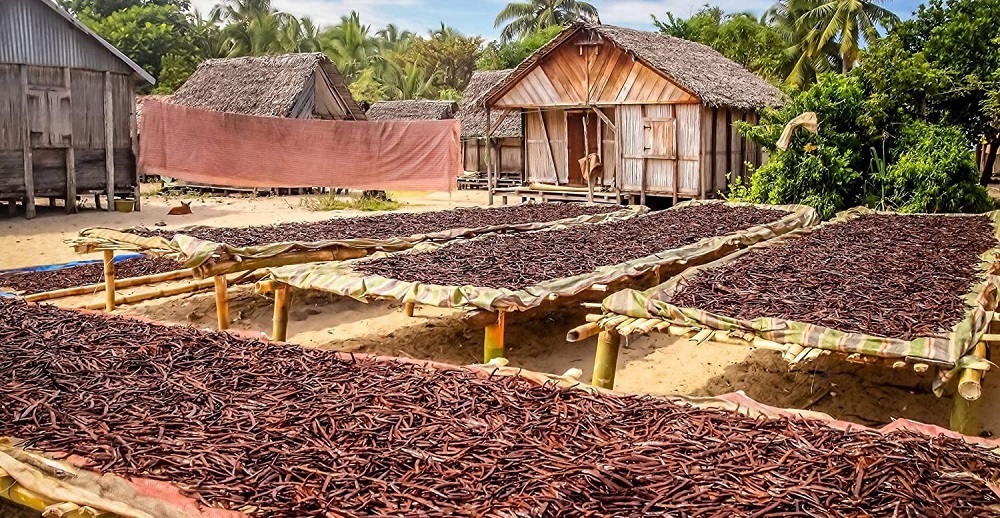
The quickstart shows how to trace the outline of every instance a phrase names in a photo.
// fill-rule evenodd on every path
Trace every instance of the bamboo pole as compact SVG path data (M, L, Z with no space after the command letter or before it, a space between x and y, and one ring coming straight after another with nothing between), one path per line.
M215 296L218 326L219 331L228 329L230 324L229 315L228 292L227 293L228 283L225 275L215 275L214 279Z
M62 289L25 296L24 299L29 302L47 301L75 296L90 295L106 291L106 283L88 285ZM150 275L115 280L115 288L125 288L183 279L193 277L192 271L189 269Z
M153 290L148 290L135 293L128 295L120 295L116 296L116 305L120 306L128 304L132 304L144 301L207 290L214 288L215 282L214 278L210 279L193 280L189 282L168 287L163 287ZM78 309L100 310L105 307L105 302L99 302L74 307ZM235 274L230 277L232 281L239 279L243 274ZM264 275L263 273L253 273L253 277L260 277Z
M602 328L595 322L591 322L577 327L571 330L567 334L567 341L574 342L584 340L600 333Z
M415 307L415 303L405 303L404 306L404 311L406 316L409 317L413 317L414 315Z
M977 401L982 395L981 382L983 371L975 369L967 369L961 371L958 384L958 392L961 397L969 401ZM985 359L987 349L985 343L979 342L972 352L972 355L980 359Z
M275 341L283 342L287 340L287 334L288 316L290 304L289 295L290 287L286 285L280 285L274 290L275 296L273 322L271 339Z
M966 435L975 435L979 433L980 429L980 422L979 418L982 401L981 399L972 400L968 400L955 393L949 426L951 430Z
M274 279L266 279L255 283L255 293L260 294L265 294L273 292L281 285Z
M592 380L592 385L596 387L608 389L613 389L614 386L618 355L621 341L621 335L615 330L604 330L599 336Z
M358 248L338 248L331 250L321 250L285 253L274 257L255 259L248 259L240 261L230 260L202 265L194 269L194 273L197 278L207 278L240 271L250 271L265 268L270 268L295 264L302 264L316 262L347 260L365 257L369 254L368 249Z
M105 285L105 311L112 312L115 308L115 275L114 252L110 250L105 250L103 254Z
M505 345L504 341L505 325L505 311L497 311L497 321L485 328L484 353L484 363L488 363L495 358L501 358L505 357Z

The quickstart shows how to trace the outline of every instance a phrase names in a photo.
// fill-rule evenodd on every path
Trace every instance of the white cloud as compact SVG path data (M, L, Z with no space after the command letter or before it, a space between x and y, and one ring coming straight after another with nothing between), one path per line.
M671 12L677 16L687 17L697 11L707 3L720 7L726 12L741 12L748 11L757 14L761 13L773 4L775 0L714 0L710 2L703 0L631 0L623 1L601 0L591 1L598 9L601 15L601 19L603 23L637 26L652 26L650 14L654 14L662 18L667 11Z

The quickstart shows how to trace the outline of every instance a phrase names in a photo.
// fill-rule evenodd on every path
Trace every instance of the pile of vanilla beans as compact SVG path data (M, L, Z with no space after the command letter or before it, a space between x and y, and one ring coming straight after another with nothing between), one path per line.
M330 353L100 315L84 314L0 298L0 435L25 439L30 448L89 459L91 470L170 481L204 504L272 517L383 516L859 516L983 516L996 512L1000 499L989 483L1000 478L1000 456L959 440L908 433L841 432L814 421L752 418L740 414L682 406L659 398L595 394L454 368L436 368L400 361L347 358Z

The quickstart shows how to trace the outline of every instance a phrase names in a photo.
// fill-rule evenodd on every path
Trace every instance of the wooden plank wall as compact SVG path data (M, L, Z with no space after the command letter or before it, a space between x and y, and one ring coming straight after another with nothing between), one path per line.
M552 52L496 102L495 107L540 107L596 105L690 103L698 101L695 97L607 41L595 46L582 46L578 45L585 36L580 34L579 39L565 42Z
M618 127L622 148L623 172L620 185L625 194L640 194L643 189L643 174L646 175L645 189L647 194L672 196L674 192L674 178L678 179L679 188L678 195L686 197L699 197L701 184L700 173L701 154L700 131L700 105L695 104L624 106L619 108ZM676 149L675 159L652 158L648 156L654 149L646 149L644 132L648 119L658 120L671 119L676 120L675 143L651 143L655 149ZM656 132L655 139L664 136Z
M736 177L748 178L749 173L746 162L758 167L763 161L761 148L741 135L733 122L745 121L755 125L758 115L752 111L729 110L719 108L703 107L701 111L702 130L701 135L703 165L702 175L708 182L706 193L707 197L714 197L728 189L727 174Z
M69 101L46 105L51 109L70 110L68 124L63 133L71 131L77 188L78 194L103 191L106 183L105 162L104 91L104 75L100 71L70 70L71 87ZM0 199L17 199L24 196L23 125L28 119L21 106L18 65L0 65ZM111 80L114 114L114 157L116 190L127 193L135 183L135 158L132 151L131 134L131 114L134 109L132 77L122 74L111 74ZM32 158L35 192L38 197L64 196L66 192L66 142L54 142L50 139L46 142L35 142ZM60 67L27 67L29 86L36 92L64 88L64 71ZM36 96L36 104L42 99Z

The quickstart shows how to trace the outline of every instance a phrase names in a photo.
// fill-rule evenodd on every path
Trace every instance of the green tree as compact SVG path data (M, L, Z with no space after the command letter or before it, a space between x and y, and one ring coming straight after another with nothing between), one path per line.
M652 20L661 33L705 44L763 77L777 81L784 80L787 61L783 39L777 29L765 24L748 13L725 14L721 8L706 6L687 19L676 17L671 13L666 13L666 19L660 20L654 15Z
M59 2L62 7L77 15L87 13L91 16L97 18L103 18L108 16L115 12L127 9L133 7L137 7L149 5L170 6L174 6L183 12L187 12L190 8L190 0L60 0Z
M879 5L886 0L820 0L816 5L803 14L800 22L817 31L818 36L812 44L812 53L823 53L830 42L837 42L842 69L845 73L851 70L857 61L861 49L864 44L874 42L880 37L879 28L890 29L899 21L899 16Z
M390 100L399 100L430 99L436 97L435 77L427 73L427 69L421 67L415 63L407 63L401 73L390 78L386 88L386 94Z
M575 0L532 0L525 2L513 2L506 5L495 18L495 28L503 27L501 34L501 42L507 42L534 33L551 26L566 26L581 20L595 21L599 20L598 10L591 3Z
M406 51L398 55L399 61L404 68L410 64L426 71L427 76L431 79L436 91L442 89L464 90L480 56L483 40L479 37L466 37L455 30L443 26L439 29L432 31L428 38L415 38Z
M1000 38L997 31L996 20L1000 20L1000 0L931 0L919 8L914 19L901 23L895 32L901 37L905 50L921 55L930 65L950 72L955 79L949 89L930 99L928 111L942 122L961 127L971 145L975 145L984 156L981 169L983 185L988 182L997 159L997 150L1000 146L1000 111L997 107L1000 96Z
M192 26L185 14L175 5L150 4L139 5L116 11L105 17L97 17L88 11L81 14L79 18L98 34L155 77L160 77L163 66L163 58L169 54L175 56L175 63L197 61L199 53L192 36Z
M484 70L502 70L516 67L525 59L550 41L563 30L562 26L551 26L519 39L503 43L497 41L493 41L486 45L477 63L477 69Z
M803 89L814 83L820 73L843 69L836 42L830 41L821 46L818 44L821 34L817 27L804 22L805 16L818 4L818 0L779 0L765 12L763 19L778 31L785 43L785 65L782 70L782 74L785 78L785 83L796 88Z
M358 12L353 12L346 16L342 16L338 24L324 29L320 35L323 50L337 66L339 70L348 82L353 81L363 69L383 60L378 39L372 35L370 26L362 23Z
M371 68L365 68L359 73L354 81L349 86L353 99L358 102L371 104L380 100L386 99L385 88L380 82L375 79L374 70Z

